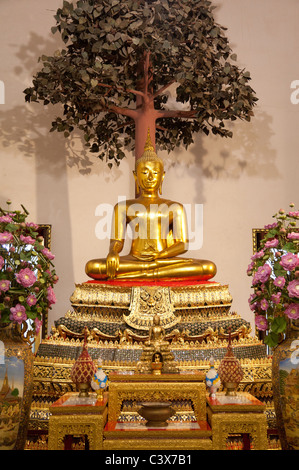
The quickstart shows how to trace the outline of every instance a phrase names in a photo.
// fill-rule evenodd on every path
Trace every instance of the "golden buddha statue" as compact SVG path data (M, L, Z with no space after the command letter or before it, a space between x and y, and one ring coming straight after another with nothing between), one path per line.
M144 278L150 279L194 277L199 280L208 280L216 275L216 266L212 261L179 257L188 250L187 222L184 208L182 204L160 197L163 179L165 175L163 161L156 155L148 133L143 155L136 162L134 174L138 196L137 198L120 202L114 207L111 238L109 252L107 258L90 260L86 265L86 274L95 280L108 279L121 279ZM119 256L124 244L127 225L131 227L133 236L130 253L124 256Z

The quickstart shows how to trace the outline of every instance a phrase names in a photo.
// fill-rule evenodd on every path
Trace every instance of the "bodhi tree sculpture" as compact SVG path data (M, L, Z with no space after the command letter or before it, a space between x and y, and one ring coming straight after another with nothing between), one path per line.
M83 132L86 145L111 167L125 156L124 149L135 148L136 159L142 154L148 128L154 145L170 152L177 146L183 145L187 148L193 141L194 134L200 131L231 137L233 133L225 127L225 122L239 118L249 121L256 98L253 89L249 86L250 74L237 66L224 32L225 28L215 23L212 12L214 8L209 0L80 0L74 4L65 0L55 15L56 25L52 29L52 33L59 32L67 47L51 56L41 56L42 67L33 80L33 86L25 90L26 101L41 101L45 104L63 103L63 115L53 121L51 131L63 132L67 138L76 127Z

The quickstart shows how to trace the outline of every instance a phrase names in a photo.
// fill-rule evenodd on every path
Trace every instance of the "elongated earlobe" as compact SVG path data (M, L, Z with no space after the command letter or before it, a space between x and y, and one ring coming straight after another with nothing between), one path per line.
M137 175L135 171L133 171L133 173L135 181L135 187L136 195L139 194L140 190L140 188L138 184Z
M161 196L162 194L162 186L165 175L165 171L163 174L159 188L159 192Z

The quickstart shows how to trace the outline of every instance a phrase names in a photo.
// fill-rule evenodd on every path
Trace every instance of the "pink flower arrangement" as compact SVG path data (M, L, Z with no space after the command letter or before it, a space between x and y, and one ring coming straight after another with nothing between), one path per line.
M299 230L296 223L299 218L299 211L293 211L286 212L282 209L274 215L276 222L265 226L266 234L259 247L259 251L251 257L251 261L247 269L247 274L253 277L252 286L254 293L250 295L249 304L255 315L255 323L257 328L266 333L264 340L268 346L274 347L278 344L285 332L288 322L299 319L299 259L298 255L299 237ZM292 203L290 207L295 207Z
M23 211L6 211L0 207L0 247L1 251L0 262L0 326L6 326L10 324L29 325L37 334L42 325L42 316L56 301L53 287L58 280L52 261L55 257L44 245L38 225L32 222L26 222L28 211L22 206Z

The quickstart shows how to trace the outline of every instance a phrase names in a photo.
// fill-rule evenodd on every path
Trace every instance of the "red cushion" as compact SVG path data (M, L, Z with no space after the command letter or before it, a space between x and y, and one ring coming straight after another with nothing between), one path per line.
M105 279L101 280L89 280L84 283L87 284L97 284L102 285L104 284L114 286L118 286L133 287L142 285L147 286L160 286L175 287L195 285L203 285L207 284L210 285L216 283L213 281L209 281L201 280L196 277L189 277L187 278L175 278L150 280L141 278L132 280L128 279L119 280L121 279L109 280Z

